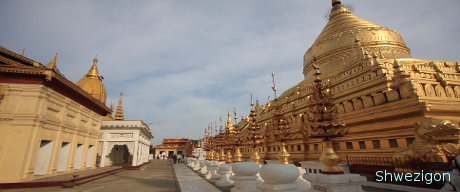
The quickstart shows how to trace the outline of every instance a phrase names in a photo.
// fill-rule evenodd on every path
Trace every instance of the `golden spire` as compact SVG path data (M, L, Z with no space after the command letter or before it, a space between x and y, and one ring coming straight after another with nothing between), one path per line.
M359 39L356 36L355 38L355 42L353 54L353 61L358 61L364 58L363 49Z
M390 87L393 89L398 89L404 84L407 82L410 82L410 76L408 73L407 75L405 71L403 68L395 58L393 64L394 71L394 75L392 78L393 82Z
M341 4L340 0L332 0L332 8L330 13L329 18L330 19L336 15L340 13L340 14L347 13L351 13L346 7Z
M83 76L76 84L85 91L87 92L96 99L100 101L105 104L106 100L106 91L98 72L97 65L98 60L96 54L96 56L93 60L93 64L88 73Z
M58 54L56 53L53 59L46 65L48 68L52 69L56 68L56 66Z
M201 140L198 140L197 144L197 148L201 148Z
M111 113L109 113L106 115L106 119L109 120L114 120L113 114L114 110L113 102L111 100L111 104L110 107Z
M107 113L106 117L105 115L103 119L104 120L114 120L113 114L114 110L113 102L111 100L111 103L110 107L111 113Z
M341 4L340 0L332 0L332 4L333 8L336 4Z
M229 110L228 112L228 116L227 114L228 118L226 124L226 128L229 133L229 134L233 134L235 130L234 131L234 127L233 125L231 116Z
M114 108L112 100L111 103L110 108L113 113Z
M93 64L89 71L88 72L85 76L88 77L100 78L97 67L97 61L98 63L97 54L96 56L93 60Z
M233 125L231 116L229 110L227 115L228 117L226 124L227 128L228 126L229 125Z
M338 3L341 4L340 0L332 0L332 5L334 8L334 5Z
M118 103L117 110L116 108L115 120L124 120L124 117L122 105L122 101L123 91L122 93L121 91L120 96Z
M256 99L255 111L258 113L261 109L261 107L260 107L258 99Z

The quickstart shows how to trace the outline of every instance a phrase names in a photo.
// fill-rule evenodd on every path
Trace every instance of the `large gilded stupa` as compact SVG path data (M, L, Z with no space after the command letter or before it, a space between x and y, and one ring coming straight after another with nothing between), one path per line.
M415 141L419 140L418 136L414 134L414 123L425 121L431 117L441 119L460 121L460 67L457 62L411 58L410 50L400 34L396 31L365 20L354 15L338 0L333 0L328 22L304 56L303 69L304 80L281 94L277 99L261 106L257 104L256 109L258 124L266 130L270 126L276 106L281 106L285 116L297 131L286 144L292 160L317 160L322 152L321 138L311 138L312 130L306 129L308 110L308 101L312 93L311 85L313 85L316 71L313 66L318 66L323 80L330 83L330 90L333 96L333 102L338 112L339 119L346 123L347 134L343 137L335 138L333 146L343 161L346 155L355 156L391 156L397 151L408 147ZM263 145L258 150L262 159L275 159L279 149L279 141L265 140ZM454 134L444 138L454 142L459 140L459 136ZM423 133L434 140L441 141L443 138L436 138L436 133ZM249 157L251 149L243 149L244 157ZM248 125L247 121L243 121L238 124L246 129Z
M307 51L304 56L303 72L307 80L312 77L312 71L315 57L317 64L321 65L321 71L326 72L325 75L336 76L338 71L344 67L347 68L352 64L360 61L366 54L375 53L381 58L411 58L410 50L404 42L400 34L396 31L362 19L352 14L346 7L341 5L340 1L333 1L333 7L330 12L329 17L329 21L324 28L311 47Z

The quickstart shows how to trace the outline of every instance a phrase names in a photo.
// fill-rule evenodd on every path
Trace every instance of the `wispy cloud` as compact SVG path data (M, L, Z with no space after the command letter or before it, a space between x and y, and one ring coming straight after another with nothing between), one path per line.
M196 138L203 135L204 126L218 119L236 106L240 117L248 114L250 92L264 104L269 96L273 99L271 72L275 71L278 94L303 80L302 68L303 56L326 24L322 16L330 7L330 1L311 1L293 0L287 1L263 0L247 1L243 0L229 1L130 1L54 1L50 0L30 1L0 1L0 45L18 53L26 47L25 56L45 64L49 62L55 53L59 53L58 67L71 81L76 82L88 71L96 54L99 59L98 66L108 92L108 106L112 100L116 105L119 91L124 90L123 105L126 119L140 119L146 122L162 122L162 124L151 124L154 137L153 144L159 144L164 137L189 137ZM460 16L458 9L460 2L455 0L441 1L416 0L409 4L395 0L379 1L356 0L351 2L356 7L354 14L365 19L396 30L400 33L416 58L460 61L458 47L460 26L457 20Z

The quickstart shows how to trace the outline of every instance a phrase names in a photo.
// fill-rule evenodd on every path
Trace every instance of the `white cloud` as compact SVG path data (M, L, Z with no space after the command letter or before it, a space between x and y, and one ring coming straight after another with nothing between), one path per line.
M197 137L202 135L204 127L210 122L218 119L221 114L225 120L226 112L236 106L239 116L248 114L250 92L264 105L268 96L273 99L271 72L274 71L279 95L285 90L295 85L303 79L302 70L303 56L326 24L322 16L330 7L330 1L310 1L294 0L286 1L264 0L248 1L244 0L226 1L165 1L61 1L41 0L37 1L1 1L0 6L0 27L0 45L16 52L26 48L25 56L45 64L53 58L54 53L59 52L58 67L68 78L76 83L88 70L96 53L99 59L98 67L108 92L108 106L112 100L116 106L120 90L124 91L123 105L126 119L140 119L146 122L162 122L162 124L152 124L155 144L159 144L164 137ZM460 29L457 19L460 15L457 9L460 1L416 1L409 3L395 0L379 1L351 1L355 6L354 14L362 18L399 31L410 48L414 57L460 61L458 46L460 39L457 33Z

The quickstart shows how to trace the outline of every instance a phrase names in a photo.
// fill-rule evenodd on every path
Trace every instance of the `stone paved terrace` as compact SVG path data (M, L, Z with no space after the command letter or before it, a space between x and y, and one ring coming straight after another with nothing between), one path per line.
M230 187L223 188L218 187L214 184L215 180L210 181L203 179L203 177L183 164L172 164L170 160L152 160L151 163L145 166L140 170L135 170L123 171L94 181L70 188L54 187L19 189L14 189L0 190L6 192L53 192L57 191L76 192L107 192L105 191L118 192L132 191L141 192L145 191L152 192L230 192ZM363 186L363 190L370 192L398 192L390 190L367 187ZM54 179L67 180L70 175L66 174L64 175L52 177ZM80 172L79 175L87 175L96 170L88 170L88 172ZM46 180L50 180L48 177Z
M104 192L108 191L115 192L124 192L128 191L137 192L150 192L154 191L163 192L179 192L180 190L177 186L176 181L171 162L170 160L152 160L151 163L145 166L140 170L126 170L85 184L72 188L52 187L38 188L18 189L0 190L0 191L11 192L49 192L53 191L80 192ZM61 179L63 180L67 179L67 177Z

